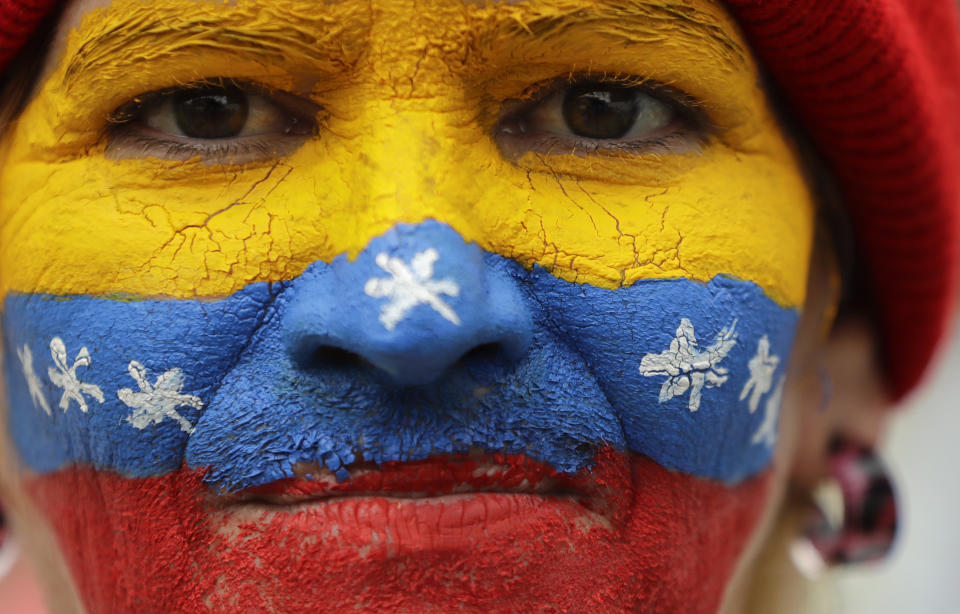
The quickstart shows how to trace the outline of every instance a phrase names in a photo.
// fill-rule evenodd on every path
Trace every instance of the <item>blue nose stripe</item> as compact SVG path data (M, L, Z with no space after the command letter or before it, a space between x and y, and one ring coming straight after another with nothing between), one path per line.
M522 357L531 338L531 321L514 277L502 267L488 266L479 247L465 242L449 228L434 222L416 226L400 226L387 233L353 262L340 258L325 266L312 266L297 280L283 317L282 336L289 352L305 367L317 352L332 348L350 353L379 369L382 379L404 386L423 385L438 379L463 356L478 347L495 346L514 359Z
M367 461L416 460L443 453L467 453L473 447L528 455L567 473L589 466L599 445L642 453L671 469L734 483L767 468L772 457L784 375L798 315L773 303L753 282L717 277L707 285L687 280L647 280L616 291L570 283L467 244L448 226L432 222L398 227L376 239L355 259L312 264L300 278L277 284L255 284L218 301L152 300L12 294L4 302L3 324L11 435L27 467L40 474L81 462L136 478L166 473L183 466L209 467L208 480L229 488L242 488L289 476L295 462L319 462L339 473L360 455Z

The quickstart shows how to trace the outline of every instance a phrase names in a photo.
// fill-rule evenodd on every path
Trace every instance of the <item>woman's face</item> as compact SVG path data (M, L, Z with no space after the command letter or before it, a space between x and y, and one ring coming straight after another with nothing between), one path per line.
M773 470L780 399L807 278L815 213L795 157L770 110L756 66L732 21L713 0L335 1L116 0L72 7L61 27L62 48L28 107L4 137L0 173L0 274L10 445L21 463L23 488L52 528L88 611L651 612L714 612L782 477Z

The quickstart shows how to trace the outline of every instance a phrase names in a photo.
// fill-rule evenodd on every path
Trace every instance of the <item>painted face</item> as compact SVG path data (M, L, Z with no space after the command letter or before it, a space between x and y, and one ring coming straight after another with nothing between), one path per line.
M754 64L729 17L712 0L580 0L381 2L118 0L92 12L69 34L62 59L5 139L0 184L0 282L11 439L25 467L27 488L53 527L89 612L297 611L441 612L713 612L766 501L786 365L805 289L814 210L793 154L771 114Z

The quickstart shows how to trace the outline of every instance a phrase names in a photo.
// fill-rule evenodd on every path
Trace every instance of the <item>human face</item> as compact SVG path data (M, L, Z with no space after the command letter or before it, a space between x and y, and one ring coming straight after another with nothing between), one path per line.
M10 436L23 465L25 488L53 528L88 611L465 611L714 612L770 498L778 408L796 323L804 301L814 210L795 157L768 107L757 70L733 22L709 0L547 0L481 3L457 0L369 2L116 0L66 27L63 54L5 140L0 182L0 265Z

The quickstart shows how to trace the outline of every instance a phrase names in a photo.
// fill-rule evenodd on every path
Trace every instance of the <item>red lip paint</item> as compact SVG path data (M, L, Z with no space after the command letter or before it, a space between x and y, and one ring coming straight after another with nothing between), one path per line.
M605 450L599 454L593 468L567 479L522 458L462 459L460 465L443 458L373 471L357 466L355 479L311 490L300 478L232 497L212 497L199 471L182 470L159 478L129 479L79 466L33 479L30 491L52 521L90 614L134 612L451 612L498 613L522 612L714 614L733 567L764 506L769 478L764 475L734 487L665 470L646 458ZM295 496L280 505L257 498Z

